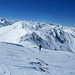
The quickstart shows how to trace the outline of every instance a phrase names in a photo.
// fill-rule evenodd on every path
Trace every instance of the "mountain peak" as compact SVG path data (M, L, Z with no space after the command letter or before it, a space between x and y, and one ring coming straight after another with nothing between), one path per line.
M0 27L11 25L15 22L13 20L9 20L4 18L0 18Z

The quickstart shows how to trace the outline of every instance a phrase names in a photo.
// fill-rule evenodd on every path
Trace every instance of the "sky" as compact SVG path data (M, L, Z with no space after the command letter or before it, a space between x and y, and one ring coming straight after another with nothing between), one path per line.
M70 26L75 27L75 0L0 0L0 17L8 19L16 19L27 20L31 20L41 22L49 22L57 24L60 24L66 26Z

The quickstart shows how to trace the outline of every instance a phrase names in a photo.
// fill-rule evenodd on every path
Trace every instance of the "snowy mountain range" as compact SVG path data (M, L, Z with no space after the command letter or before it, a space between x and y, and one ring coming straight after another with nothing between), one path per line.
M48 23L44 22L24 21L14 21L3 19L1 17L0 22L0 75L75 75L75 68L74 63L75 65L75 28L71 27L62 26L57 24ZM40 44L41 46L42 44L42 48L43 47L41 51L40 52L38 48Z
M5 18L0 18L0 27L7 26L7 25L11 25L16 21L11 20L3 19Z
M20 21L13 23L11 21L7 21L4 19L2 19L0 20L2 24L2 21L4 25L3 26L5 27L1 27L0 30L0 41L3 42L8 42L20 44L24 46L27 44L30 44L28 45L29 47L31 43L32 44L38 46L41 44L43 47L43 48L47 49L58 50L64 51L75 52L75 28L66 27L62 27L64 26L54 24L41 22L25 21Z

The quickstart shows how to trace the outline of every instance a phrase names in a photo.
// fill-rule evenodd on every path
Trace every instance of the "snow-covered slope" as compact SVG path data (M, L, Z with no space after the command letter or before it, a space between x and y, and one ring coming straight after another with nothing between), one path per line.
M47 49L42 49L42 51L39 51L37 46L35 49L35 46L28 48L27 45L24 47L21 45L10 43L0 43L0 75L75 75L75 54L74 54L70 52L58 51L54 51Z
M55 50L67 51L71 52L75 52L75 28L67 27L62 27L64 26L49 23L41 22L25 21L20 21L16 22L14 24L10 25L0 28L0 41L3 42L8 42L20 44L24 46L25 46L27 43L29 47L31 44L38 46L41 44L43 47L43 48Z
M0 20L0 75L75 75L75 28L69 27L62 27L64 26L48 23L42 22L24 21L20 21L14 22L14 21L7 24L3 21L5 20ZM41 51L40 52L38 47L39 45L43 45L41 46L43 47Z
M5 18L0 18L0 27L7 26L7 25L11 25L16 21L11 20L3 19Z

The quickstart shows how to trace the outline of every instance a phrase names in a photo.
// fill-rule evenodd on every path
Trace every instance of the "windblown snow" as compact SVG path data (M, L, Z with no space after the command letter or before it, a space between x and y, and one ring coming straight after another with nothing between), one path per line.
M60 25L49 23L42 22L26 21L11 21L3 19L0 19L0 75L75 75L75 42L75 28L69 27L64 27ZM41 46L43 47L40 52L39 50L39 45L43 45ZM6 20L6 24L5 22Z

